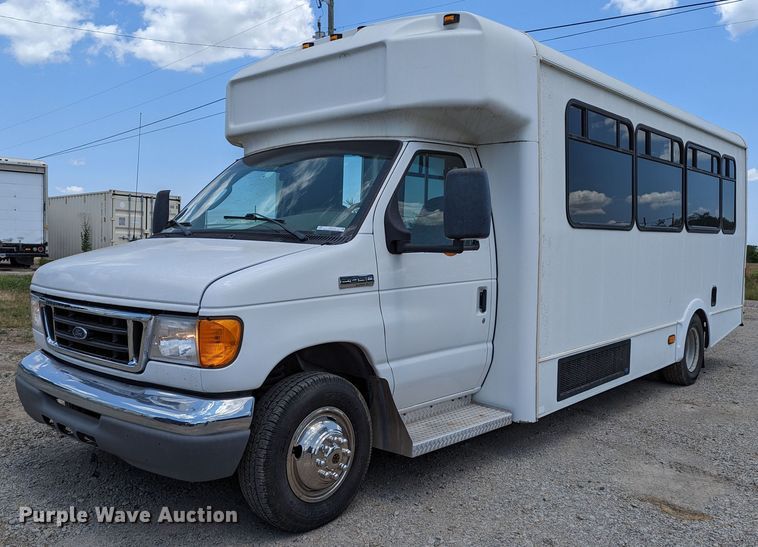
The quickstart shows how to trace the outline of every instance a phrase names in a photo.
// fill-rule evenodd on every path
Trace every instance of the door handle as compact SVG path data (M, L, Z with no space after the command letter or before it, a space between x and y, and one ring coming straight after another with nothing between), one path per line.
M481 286L478 291L478 308L480 313L485 313L487 308L487 289Z

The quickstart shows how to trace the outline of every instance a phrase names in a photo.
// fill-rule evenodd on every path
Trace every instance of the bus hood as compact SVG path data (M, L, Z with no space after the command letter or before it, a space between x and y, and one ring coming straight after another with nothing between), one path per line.
M288 255L312 249L312 245L284 242L175 237L140 240L126 244L97 250L54 261L39 268L32 279L32 290L49 295L84 301L168 311L197 312L204 290L213 282L231 273Z

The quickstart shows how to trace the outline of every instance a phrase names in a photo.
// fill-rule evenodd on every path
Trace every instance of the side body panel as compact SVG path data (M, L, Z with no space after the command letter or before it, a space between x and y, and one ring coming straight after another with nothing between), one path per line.
M694 312L701 308L707 316L711 346L740 324L741 316L746 228L745 207L745 150L695 125L683 122L649 106L612 92L586 78L543 63L541 74L541 210L538 363L538 417L610 388L663 367L680 359L683 353L684 332ZM639 231L635 225L630 231L572 228L566 217L566 163L565 108L572 98L632 120L633 125L643 124L735 157L738 165L737 196L737 233L732 235L679 232ZM631 358L629 374L559 402L555 399L558 358L631 338ZM711 306L711 287L718 287L717 305ZM676 345L668 345L668 335L676 335Z
M489 173L493 209L493 217L497 254L497 316L494 339L494 359L481 391L474 398L476 402L510 410L515 421L536 421L536 398L537 394L536 381L538 262L540 224L539 209L539 167L538 144L534 141L481 146L478 150L482 165Z

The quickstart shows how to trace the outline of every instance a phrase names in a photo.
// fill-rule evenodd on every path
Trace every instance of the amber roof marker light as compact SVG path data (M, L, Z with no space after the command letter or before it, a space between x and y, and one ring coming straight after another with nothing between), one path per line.
M456 24L460 22L460 14L456 13L450 13L443 16L443 26L446 26Z
M316 44L313 42L304 42L302 45L302 49L307 49L312 47Z
M343 35L340 33L337 33L330 35L329 39L331 40L329 41L335 41L341 39L342 39Z

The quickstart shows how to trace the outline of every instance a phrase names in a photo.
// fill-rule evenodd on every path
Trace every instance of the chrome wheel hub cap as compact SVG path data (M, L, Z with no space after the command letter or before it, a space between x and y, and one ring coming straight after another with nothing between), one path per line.
M699 334L696 328L692 327L688 332L685 344L685 362L689 372L694 372L696 369L699 361L700 345Z
M292 437L287 458L287 476L290 487L297 497L306 502L317 502L328 498L341 486L350 469L354 447L354 433L352 425L345 413L334 407L323 407L308 415L300 424Z

